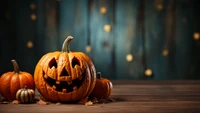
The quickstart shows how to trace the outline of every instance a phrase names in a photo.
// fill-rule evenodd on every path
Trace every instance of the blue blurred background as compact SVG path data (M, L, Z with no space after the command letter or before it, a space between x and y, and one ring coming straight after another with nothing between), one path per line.
M0 59L1 65L0 70L0 74L13 70L11 60L15 58L22 71L26 71L32 74L34 73L35 66L41 57L45 54L49 52L61 50L62 44L66 37L70 35L74 37L70 46L72 51L80 51L85 53L92 59L97 71L102 71L102 76L114 80L169 80L194 79L200 79L200 0L3 0L0 5Z

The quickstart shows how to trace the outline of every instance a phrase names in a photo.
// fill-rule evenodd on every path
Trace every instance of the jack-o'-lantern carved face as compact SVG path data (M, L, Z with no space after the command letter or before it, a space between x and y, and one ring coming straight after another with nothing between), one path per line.
M63 44L62 52L54 52L48 53L42 57L36 66L34 74L34 79L36 86L36 87L40 93L43 97L50 101L59 102L65 102L78 101L85 97L89 96L93 89L96 81L96 71L94 66L92 62L88 56L81 52L70 52L69 49L69 43L71 39L72 41L72 37L69 36L65 41Z

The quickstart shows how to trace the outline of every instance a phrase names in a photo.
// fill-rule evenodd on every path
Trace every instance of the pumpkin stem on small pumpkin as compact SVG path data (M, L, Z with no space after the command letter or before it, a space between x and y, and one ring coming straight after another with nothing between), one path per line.
M14 69L14 73L19 74L20 72L19 66L18 65L16 61L17 60L11 60L13 64Z
M27 88L26 84L24 87L24 90L28 89Z
M101 72L97 72L97 78L101 80L102 79L101 74Z
M69 45L70 41L74 38L72 36L68 36L65 40L62 46L62 52L66 52L69 53L70 51L70 46Z

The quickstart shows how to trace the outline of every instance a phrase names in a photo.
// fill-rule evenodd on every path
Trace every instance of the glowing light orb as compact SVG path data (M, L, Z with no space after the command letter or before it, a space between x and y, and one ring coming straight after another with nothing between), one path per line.
M145 71L145 75L148 76L152 76L152 70L150 69L146 69Z
M130 54L129 53L126 57L126 59L129 63L130 62L133 60L133 56Z
M111 25L110 25L106 24L108 25L104 25L104 29L106 32L110 32L111 30Z
M88 45L86 47L86 52L89 53L91 52L91 47L92 46Z
M28 41L27 44L28 49L29 48L33 48L33 42L32 41Z
M106 7L101 7L100 9L100 13L103 14L105 14L107 11Z

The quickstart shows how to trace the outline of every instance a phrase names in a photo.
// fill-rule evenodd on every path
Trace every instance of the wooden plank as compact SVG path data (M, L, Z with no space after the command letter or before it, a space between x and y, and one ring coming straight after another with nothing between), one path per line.
M137 28L136 30L137 23L136 25L137 20L138 8L140 6L136 5L139 4L140 1L134 0L129 0L123 1L117 0L116 3L116 18L115 33L116 53L116 71L117 79L138 79L142 76L143 72L142 60L143 50L142 51L143 45L140 43L142 43L142 39L137 33ZM127 54L132 54L134 58L132 62L127 62L126 59L126 55L129 55Z
M61 49L63 41L64 41L66 37L70 35L74 37L73 41L71 41L70 47L71 51L78 51L86 53L85 49L87 44L88 30L88 21L87 21L89 17L87 16L88 14L87 9L88 11L88 3L87 1L73 0L75 1L69 0L71 1L60 1L59 10L60 8L59 21L59 35L60 33L59 39L59 43L60 49Z
M31 16L32 14L36 14L36 12L32 11L30 8L30 4L36 2L33 0L22 0L15 3L15 21L16 41L15 49L16 53L16 57L15 58L18 63L20 68L22 71L26 71L32 74L34 74L33 73L37 59L35 56L37 53L34 49L35 39L36 35L37 15L34 21L33 19L32 21ZM27 42L30 41L33 43L33 48L28 48L27 46Z
M11 61L14 57L15 58L15 26L14 27L15 17L14 8L15 8L13 4L10 4L14 2L13 0L8 0L6 1L2 1L2 3L0 5L0 37L0 61L2 65L0 70L0 74L2 74L6 72L14 70L13 69L13 67Z
M36 111L39 113L60 112L59 113L73 112L102 113L102 112L111 113L121 113L122 111L128 113L132 113L133 111L139 113L181 113L196 113L200 112L200 91L199 89L200 85L200 81L183 81L179 82L173 81L150 81L152 82L146 81L136 81L142 84L136 86L133 82L128 85L126 81L123 81L119 84L115 84L113 88L114 88L113 95L112 93L111 98L117 100L109 103L97 104L92 105L94 106L88 106L77 104L61 104L51 103L48 105L39 105L35 103L31 104L0 104L0 112L12 113L17 111L22 112L31 113ZM36 98L40 97L39 94L36 90ZM0 103L3 98L0 94ZM190 83L198 83L198 85L193 85ZM172 85L169 83L173 83Z
M58 33L57 29L58 27L57 12L58 14L57 1L55 0L43 0L45 1L45 5L44 9L45 13L45 29L44 46L44 52L48 53L46 52L57 51L58 49L58 40L57 42L58 37ZM59 48L60 49L62 46Z
M103 77L109 78L110 79L114 79L114 71L112 51L113 51L113 41L115 37L113 35L114 30L113 15L114 11L113 10L113 0L109 1L101 0L96 0L91 4L90 19L90 34L92 51L91 52L92 58L96 67L96 70L101 72ZM108 32L107 33L104 29L105 24L111 26L111 30ZM100 13L100 8L102 8L102 7L106 9L106 13L104 14Z
M36 8L37 14L37 32L36 30L37 34L36 34L37 36L35 38L35 49L37 52L36 57L37 55L37 60L39 61L41 57L45 54L46 54L47 51L43 50L45 49L44 46L45 41L44 40L46 35L45 32L46 28L45 30L45 11L44 9L45 5L45 1L43 0L37 0L36 3L37 10Z
M61 46L60 49L61 49L63 43L67 36L72 35L70 36L74 36L73 30L74 32L74 28L75 8L76 10L75 4L75 0L61 0L60 2L59 9L60 11L59 18L58 22L59 20L59 46ZM73 44L72 44L69 46L73 48ZM70 42L73 43L74 43L74 41ZM79 37L75 37L73 38L77 38Z
M176 54L176 59L177 75L179 79L192 79L199 78L198 74L199 72L199 68L198 70L199 64L199 56L200 54L198 45L199 41L194 39L194 34L195 32L199 33L200 29L199 25L198 27L200 17L199 14L199 8L196 4L200 3L198 0L194 0L190 1L184 0L186 1L177 1L177 17L176 22L177 20L176 27L177 25L176 34L176 51L175 56Z
M200 47L200 41L199 39L197 40L190 41L192 42L192 49L191 47L192 55L191 53L192 59L192 64L189 66L191 66L190 69L190 74L188 75L189 77L187 78L191 77L191 79L200 79L200 69L199 71L200 63L200 59L199 61L200 55L200 51L199 53ZM199 0L193 0L192 2L192 6L189 7L192 7L192 11L190 12L191 16L190 14L190 20L187 21L192 21L192 28L191 28L192 30L190 34L191 38L194 34L194 32L200 33L200 25L199 27L200 23L199 21L200 19L200 7L198 5L200 2Z
M162 55L162 52L166 49L165 36L166 35L165 31L166 23L165 19L167 6L168 5L168 1L163 2L160 0L162 2L155 2L157 1L151 2L153 1L146 0L145 3L145 49L146 65L146 69L151 69L153 73L153 79L158 80L160 80L167 79L168 75L167 73L168 69L167 64L167 57ZM170 23L169 23L170 25L172 24ZM173 15L168 15L171 16Z
M175 1L171 0L169 1L168 2L168 3L166 7L166 15L165 19L166 17L165 32L166 37L165 40L165 47L164 49L168 51L168 55L166 56L166 60L167 62L165 63L166 67L166 72L164 73L166 73L165 77L167 77L164 79L176 79L178 78L177 74L177 70L175 69L178 68L174 65L176 65L176 57L175 59L176 55L175 56L176 49L176 45L175 41L176 35L176 29L174 29L180 26L176 26L176 21L177 23L176 19L177 17L176 13L177 9L176 5L177 3Z
M86 50L87 42L87 37L89 36L88 33L88 21L89 23L88 18L89 20L88 13L88 1L86 0L75 0L74 6L73 11L74 9L74 13L75 14L71 15L73 19L73 27L71 26L73 36L72 34L73 38L74 37L73 41L71 41L71 43L70 47L72 51L78 51L83 52L87 54Z

